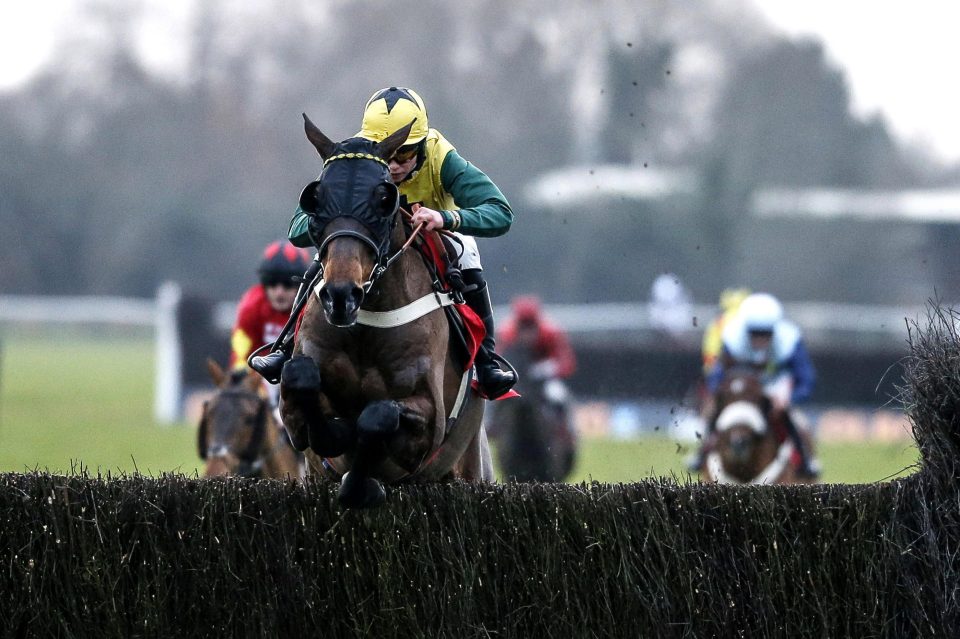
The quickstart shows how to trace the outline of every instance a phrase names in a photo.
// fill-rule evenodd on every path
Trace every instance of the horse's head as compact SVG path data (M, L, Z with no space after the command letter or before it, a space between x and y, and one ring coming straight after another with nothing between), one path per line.
M768 423L759 404L745 400L737 400L725 406L718 415L716 423L716 430L718 437L718 448L728 461L735 464L746 464L751 461L758 444L767 435Z
M301 194L300 206L309 216L309 230L312 241L319 251L323 267L324 281L319 296L327 321L334 326L350 326L354 324L364 295L375 279L374 271L384 263L391 246L391 236L396 223L399 204L399 190L391 180L388 163L393 154L406 140L413 122L380 142L375 142L360 138L351 138L338 143L331 142L304 114L306 135L325 162L319 178L307 186Z
M226 373L213 360L208 360L208 370L218 389L212 398L205 402L198 432L198 443L199 455L206 463L206 476L255 474L257 470L256 464L269 428L274 428L268 399L261 395L261 379L245 370Z

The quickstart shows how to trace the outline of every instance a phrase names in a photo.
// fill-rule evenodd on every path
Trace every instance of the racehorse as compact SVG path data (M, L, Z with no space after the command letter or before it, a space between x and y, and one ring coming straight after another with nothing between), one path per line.
M796 472L797 454L791 441L785 434L785 426L776 418L768 420L770 399L765 396L763 385L754 371L731 370L724 377L715 395L716 417L714 440L706 457L703 474L705 480L723 483L752 484L777 484L810 483L811 480L799 478ZM806 433L801 433L807 440L810 446Z
M453 295L436 291L425 260L417 252L404 250L421 227L406 233L397 187L391 181L387 161L406 139L412 123L378 143L355 137L334 144L304 115L306 135L324 161L320 177L305 188L299 203L309 217L309 230L322 264L294 338L294 355L284 366L281 378L281 415L296 448L306 453L311 471L341 482L337 499L346 507L365 507L379 504L387 497L382 483L460 479L476 482L493 480L492 461L482 421L483 403L470 389L471 371L452 340L446 315L438 310L455 302Z
M264 392L260 377L245 370L226 373L214 360L208 360L207 365L211 377L218 388L212 398L205 402L198 430L198 448L200 457L206 462L205 473L207 477L230 475L264 478L300 478L300 466L298 457L276 420L268 398Z
M508 357L518 373L520 396L508 402L497 402L490 421L490 436L496 442L498 465L503 476L512 481L533 481L548 482L563 481L572 471L576 457L576 437L560 406L565 399L566 389L556 379L538 379L531 372L534 367L529 348L509 349Z

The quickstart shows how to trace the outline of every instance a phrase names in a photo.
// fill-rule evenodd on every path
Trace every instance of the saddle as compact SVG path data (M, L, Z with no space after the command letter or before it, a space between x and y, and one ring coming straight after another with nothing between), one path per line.
M454 241L448 234L434 233L419 234L414 245L430 273L433 287L438 294L452 296L454 304L443 307L447 317L452 342L465 371L471 367L486 333L482 319L464 302L463 293L467 291L458 265L460 254Z

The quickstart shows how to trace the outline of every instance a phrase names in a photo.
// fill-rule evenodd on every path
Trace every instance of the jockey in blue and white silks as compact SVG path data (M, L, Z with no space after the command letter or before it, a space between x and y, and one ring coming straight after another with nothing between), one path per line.
M721 335L722 347L720 356L707 376L707 385L710 392L715 393L724 374L730 365L757 368L761 374L762 381L769 391L774 391L779 383L783 383L785 375L789 376L790 386L789 404L803 403L810 398L815 385L815 371L798 326L789 320L781 318L764 330L756 330L756 324L748 324L749 316L745 317L743 313L737 313L725 327ZM757 348L751 344L751 332L772 332L772 338L768 345Z
M816 375L799 326L784 317L783 305L773 296L765 293L755 293L744 299L736 313L724 327L721 338L722 344L721 355L706 376L706 384L711 397L715 394L726 372L732 368L749 368L759 374L770 405L770 416L775 414L783 420L789 436L800 455L799 474L814 477L819 476L819 465L806 446L797 429L797 419L791 406L809 400L814 388ZM713 431L716 414L708 422L707 446ZM702 450L696 462L702 464Z

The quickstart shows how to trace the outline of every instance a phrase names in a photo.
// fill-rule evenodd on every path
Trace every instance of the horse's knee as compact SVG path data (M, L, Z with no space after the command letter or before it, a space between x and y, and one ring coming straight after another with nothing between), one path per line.
M321 381L318 367L312 358L302 355L296 355L284 364L281 374L281 393L298 393L319 392L321 385Z
M380 439L396 432L399 428L400 412L400 405L396 402L389 399L368 404L359 416L357 423L358 436L361 442L373 438Z
M302 451L310 446L309 432L320 418L318 405L321 382L318 368L313 359L299 354L285 363L282 370L280 386L282 419L295 449Z

